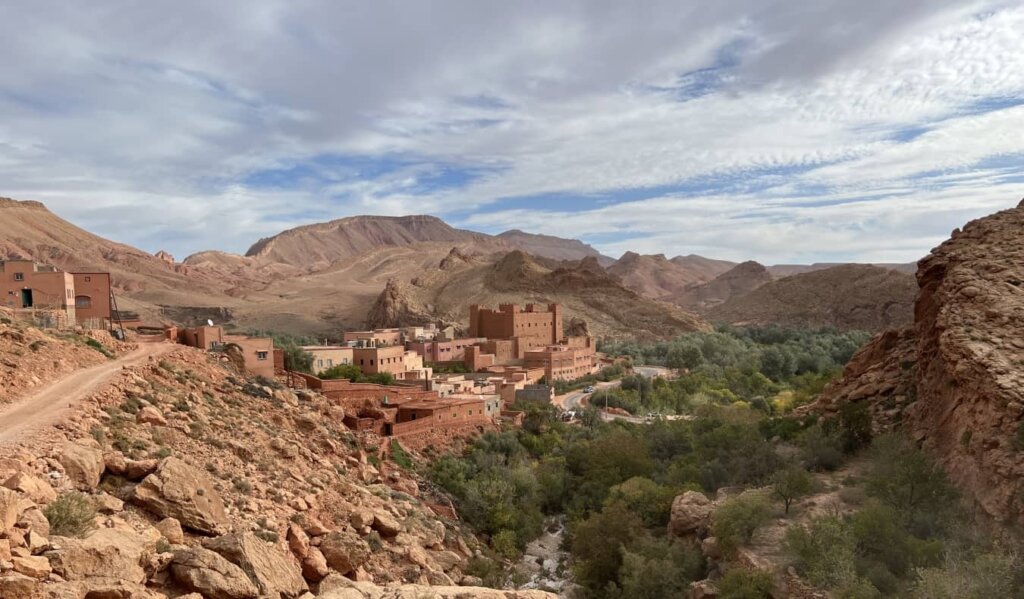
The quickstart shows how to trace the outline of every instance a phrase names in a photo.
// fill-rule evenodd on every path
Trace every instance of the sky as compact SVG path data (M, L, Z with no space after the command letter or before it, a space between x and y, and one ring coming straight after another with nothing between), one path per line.
M968 220L1016 205L1024 195L1024 1L871 0L563 1L282 1L68 2L0 0L0 196L44 201L55 213L97 234L153 252L167 249L179 258L208 248L242 253L256 240L299 225L359 214L434 214L459 227L492 233L514 228L584 240L612 257L631 251L782 263L826 261L901 262L916 260Z

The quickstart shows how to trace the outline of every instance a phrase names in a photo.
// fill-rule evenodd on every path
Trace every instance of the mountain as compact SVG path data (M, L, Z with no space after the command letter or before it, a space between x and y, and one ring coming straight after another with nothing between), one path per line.
M709 258L694 254L690 254L685 256L677 256L671 259L671 262L682 267L696 276L701 280L708 281L724 273L735 266L735 262L728 261Z
M739 298L772 281L773 277L763 265L753 261L748 261L737 265L706 283L690 286L675 298L675 303L700 311L704 311L735 298Z
M453 228L438 217L424 215L398 217L378 216L354 216L323 223L308 225L288 230L277 235L259 240L246 252L246 256L256 259L261 264L276 262L304 268L311 271L320 269L342 260L384 247L407 246L422 242L475 243L508 248L508 246L487 235Z
M607 271L621 280L623 285L648 298L675 302L677 297L690 286L707 281L716 276L711 273L714 269L713 261L696 256L669 260L663 254L651 255L643 255L632 252L625 252L621 258L607 267Z
M789 264L773 265L768 267L769 272L776 278L780 278L822 270L850 263L814 263L809 265ZM874 263L869 265L885 268L906 274L912 275L916 273L917 265L916 261L908 263Z
M969 223L918 263L914 321L906 328L890 330L875 337L852 358L841 378L828 387L810 410L831 415L850 402L866 405L880 431L898 428L941 463L954 481L991 518L1019 525L1024 523L1024 495L1021 491L1024 468L1020 453L1024 440L1024 276L1024 201L1017 207Z
M767 283L747 294L732 299L707 311L708 319L735 324L776 324L786 326L815 327L830 327L876 331L909 323L913 314L913 300L916 287L912 276L876 266L848 264L791 276Z
M593 256L573 265L549 268L524 252L517 250L458 264L445 270L435 267L407 282L391 281L370 310L367 325L375 327L385 327L440 322L466 328L468 324L469 305L497 305L503 303L562 303L566 324L575 319L585 320L593 334L602 336L664 338L688 331L709 329L709 325L694 314L672 305L647 299L621 285L618 279L605 272Z
M513 247L535 256L562 261L572 261L581 260L588 257L594 257L604 266L613 263L614 259L604 256L591 246L575 239L566 239L553 236L527 233L517 229L513 229L497 235L497 238L507 243Z

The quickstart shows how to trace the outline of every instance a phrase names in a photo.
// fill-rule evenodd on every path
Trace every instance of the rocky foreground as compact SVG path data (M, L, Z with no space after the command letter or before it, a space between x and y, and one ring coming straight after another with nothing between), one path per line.
M829 413L849 402L864 402L870 408L879 429L901 428L944 466L954 481L989 515L1003 521L1024 523L1024 201L1019 206L967 224L919 263L913 326L880 334L854 356L840 380L828 388L813 409Z
M245 380L203 352L179 347L161 361L125 368L113 382L90 398L61 428L0 448L0 597L63 599L153 599L171 597L226 599L322 597L351 599L426 597L544 598L550 593L488 590L469 571L479 543L454 520L437 513L451 513L439 498L422 491L416 477L388 460L390 446L375 438L357 438L343 425L344 411L320 397ZM0 324L0 337L17 329L17 325Z

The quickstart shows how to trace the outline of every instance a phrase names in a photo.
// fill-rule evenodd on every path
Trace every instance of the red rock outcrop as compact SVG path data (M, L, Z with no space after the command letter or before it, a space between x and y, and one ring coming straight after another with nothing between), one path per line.
M841 379L826 389L814 408L829 413L846 401L867 401L883 426L899 426L945 467L954 481L986 513L999 520L1024 522L1024 301L1024 201L1017 207L969 223L920 262L917 277L919 289L914 306L914 324L910 329L878 335L854 357Z

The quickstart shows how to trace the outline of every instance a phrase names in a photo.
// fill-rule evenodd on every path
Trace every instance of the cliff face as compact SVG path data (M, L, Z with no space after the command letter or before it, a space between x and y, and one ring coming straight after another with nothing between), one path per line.
M1024 201L1019 207L971 222L919 263L913 326L903 332L879 335L854 357L841 379L828 388L815 407L827 413L847 401L868 401L881 426L899 426L945 466L951 477L985 512L998 519L1024 523L1024 279Z

